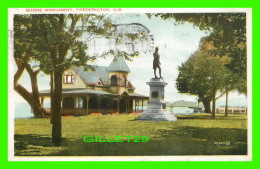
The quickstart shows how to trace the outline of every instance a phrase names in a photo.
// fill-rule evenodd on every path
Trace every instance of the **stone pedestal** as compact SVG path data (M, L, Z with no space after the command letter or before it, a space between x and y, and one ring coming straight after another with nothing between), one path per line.
M176 121L177 119L177 118L170 114L166 109L166 104L164 101L164 88L167 84L168 83L164 82L162 78L152 78L149 83L148 81L147 83L150 87L149 101L148 103L147 110L142 113L142 116L135 120L141 120L160 121Z

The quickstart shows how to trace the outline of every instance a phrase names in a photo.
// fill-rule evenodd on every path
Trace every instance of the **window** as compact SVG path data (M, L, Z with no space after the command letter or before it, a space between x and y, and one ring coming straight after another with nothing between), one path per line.
M83 104L84 106L83 102L83 98L78 98L78 108L83 108Z
M121 82L121 86L126 86L126 78L127 77L123 76Z
M69 75L64 75L64 84L74 84L75 80L75 79L74 75L71 75L67 74Z
M75 99L75 108L86 108L85 103L86 102L84 97L78 97L76 98Z
M114 75L112 76L111 77L111 85L113 86L117 86L117 77L118 76Z

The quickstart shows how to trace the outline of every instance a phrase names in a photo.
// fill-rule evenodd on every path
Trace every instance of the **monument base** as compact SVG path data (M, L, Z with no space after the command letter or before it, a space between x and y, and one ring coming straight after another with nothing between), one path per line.
M170 114L166 109L166 104L164 101L164 87L167 85L162 78L153 78L147 83L150 87L150 93L149 100L147 108L147 110L142 113L141 117L140 117L135 120L139 120L158 121L176 121L177 119L177 118Z
M168 112L167 110L157 109L148 109L142 113L141 117L140 117L134 120L139 120L156 121L176 121L177 119L177 117L175 117Z

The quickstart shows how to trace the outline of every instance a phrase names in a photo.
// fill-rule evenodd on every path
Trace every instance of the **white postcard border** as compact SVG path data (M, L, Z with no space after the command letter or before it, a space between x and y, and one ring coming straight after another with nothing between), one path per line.
M11 76L8 76L8 160L11 161L252 161L252 92L252 8L9 8L8 13L8 74ZM233 156L224 155L220 156L208 156L204 155L198 156L124 156L120 157L106 156L88 156L84 157L80 156L66 157L54 156L50 157L44 156L22 157L18 156L14 156L14 99L13 80L14 70L13 47L13 18L14 14L46 14L69 13L81 14L88 13L184 13L211 13L234 12L246 12L247 16L247 68L248 102L248 112L250 112L248 115L248 139L247 143L248 147L248 155L240 156L241 155ZM27 12L25 11L29 9L40 9L44 12L37 11ZM110 9L109 12L105 10Z

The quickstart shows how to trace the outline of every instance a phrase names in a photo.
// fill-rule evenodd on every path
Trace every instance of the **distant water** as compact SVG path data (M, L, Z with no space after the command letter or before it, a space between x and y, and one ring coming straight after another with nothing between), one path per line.
M34 117L33 112L32 114L31 108L29 104L25 102L18 102L20 103L15 103L15 118L29 118ZM44 107L49 108L50 108L50 102L44 102Z
M15 118L27 118L34 117L33 113L32 113L30 105L27 103L19 102L21 103L15 103Z

